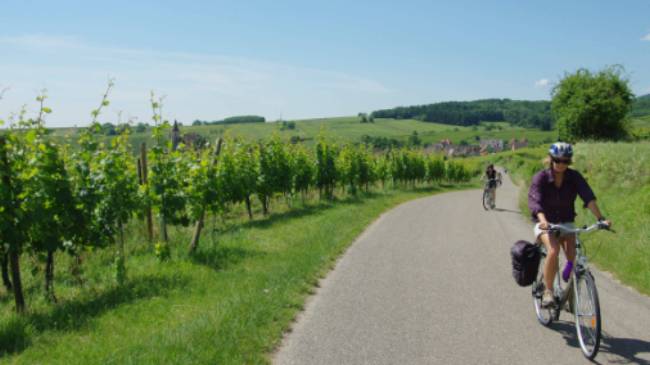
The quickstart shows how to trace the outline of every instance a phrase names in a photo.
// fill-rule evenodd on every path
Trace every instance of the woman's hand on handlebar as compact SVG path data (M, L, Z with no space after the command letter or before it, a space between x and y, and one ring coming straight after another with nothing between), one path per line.
M602 229L603 228L609 230L612 228L612 224L611 220L602 220L598 221L598 223L603 225Z

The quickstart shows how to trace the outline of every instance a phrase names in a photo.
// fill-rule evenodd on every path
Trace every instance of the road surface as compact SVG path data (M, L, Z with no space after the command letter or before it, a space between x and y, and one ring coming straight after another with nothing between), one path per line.
M535 318L529 287L519 288L511 277L509 248L518 239L532 240L532 225L519 213L517 205L517 187L504 175L504 184L497 192L497 210L485 212L481 205L482 190L475 190L446 193L405 203L381 216L356 240L321 284L316 294L310 298L273 358L274 364L516 364L579 364L588 362L582 356L577 340L571 314L563 313L559 321L547 328L540 325ZM620 364L650 364L650 298L619 284L606 273L594 272L601 302L604 337L596 362Z

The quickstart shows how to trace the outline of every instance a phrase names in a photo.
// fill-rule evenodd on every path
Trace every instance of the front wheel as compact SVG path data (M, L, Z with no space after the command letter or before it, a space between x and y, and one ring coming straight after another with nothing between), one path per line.
M533 302L536 314L537 319L542 325L547 326L553 321L554 315L553 310L549 308L542 308L542 298L545 288L543 277L543 271L545 259L545 256L542 254L536 279L532 285L532 290Z
M484 209L487 210L489 209L491 205L490 198L490 194L488 189L484 189L482 202L483 204Z
M598 296L594 278L590 272L586 272L575 276L574 297L575 301L574 310L576 329L580 346L584 356L591 360L596 356L599 348L601 337L601 317Z

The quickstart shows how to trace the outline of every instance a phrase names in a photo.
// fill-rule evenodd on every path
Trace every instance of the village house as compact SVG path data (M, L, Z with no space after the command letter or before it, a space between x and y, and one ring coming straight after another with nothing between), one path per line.
M437 143L432 146L433 152L442 153L448 157L469 156L474 156L479 155L480 151L480 146L476 145L455 145L448 139L444 139Z
M206 138L198 134L193 132L182 134L180 130L179 124L175 119L172 129L170 133L170 138L172 142L172 148L175 150L181 142L187 147L198 149L204 147L207 143Z
M481 147L477 145L458 145L450 147L447 151L447 156L452 157L459 157L476 156L480 154Z
M523 148L528 146L528 142L526 138L523 138L519 140L512 138L510 141L510 146L512 151L514 151L518 149Z
M480 154L483 155L490 153L500 152L503 151L504 147L504 141L500 139L486 139L480 141Z
M448 139L443 139L438 143L434 144L433 147L434 151L439 152L446 152L452 146L452 142Z

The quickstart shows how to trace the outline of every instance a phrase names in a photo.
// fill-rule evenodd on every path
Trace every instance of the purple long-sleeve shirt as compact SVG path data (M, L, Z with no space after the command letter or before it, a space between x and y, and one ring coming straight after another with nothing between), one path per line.
M569 222L573 222L576 215L574 205L577 195L581 197L585 207L596 198L591 188L581 174L575 170L567 169L564 174L564 178L559 189L554 184L554 176L551 169L546 169L539 172L533 177L528 196L528 205L534 221L538 221L537 216L538 212L543 212L547 220L552 223Z

